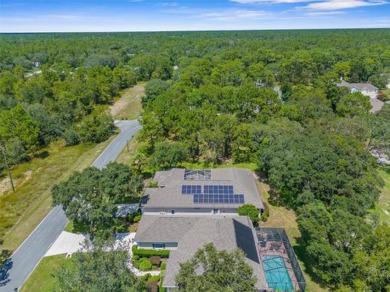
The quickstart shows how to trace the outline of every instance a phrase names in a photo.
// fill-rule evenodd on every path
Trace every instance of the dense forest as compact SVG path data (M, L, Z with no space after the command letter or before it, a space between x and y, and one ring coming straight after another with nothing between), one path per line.
M140 119L143 127L138 137L140 144L134 166L137 171L153 171L178 166L185 161L214 165L226 163L255 163L266 176L274 192L274 198L296 211L306 257L302 259L312 274L331 289L347 289L383 291L390 288L389 228L367 213L378 199L383 182L378 174L376 161L368 151L373 148L390 149L390 105L375 114L369 113L371 106L369 98L359 93L352 93L336 84L342 79L351 82L369 82L384 90L390 70L390 29L369 30L201 32L60 34L0 34L0 143L6 151L11 166L30 159L53 140L64 139L67 145L99 142L108 138L114 129L113 122L105 109L118 95L120 90L146 80L146 94L142 101L144 113ZM385 91L380 95L385 101L387 97ZM0 158L0 170L5 168Z

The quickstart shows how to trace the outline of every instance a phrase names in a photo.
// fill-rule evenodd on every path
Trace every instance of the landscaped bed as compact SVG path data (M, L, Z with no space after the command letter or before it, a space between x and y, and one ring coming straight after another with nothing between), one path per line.
M166 259L169 255L169 250L159 250L139 249L135 244L132 248L133 255L132 259L132 263L134 267L142 271L147 271L164 269L166 263Z

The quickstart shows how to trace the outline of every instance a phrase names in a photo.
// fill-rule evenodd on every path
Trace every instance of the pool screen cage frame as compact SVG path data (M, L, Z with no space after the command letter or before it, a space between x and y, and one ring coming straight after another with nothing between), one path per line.
M277 243L284 246L285 253L284 258L287 255L296 279L296 281L292 281L293 286L295 291L299 290L304 292L306 289L306 282L294 251L293 247L292 247L284 228L260 227L256 228L256 232L260 245L269 242Z

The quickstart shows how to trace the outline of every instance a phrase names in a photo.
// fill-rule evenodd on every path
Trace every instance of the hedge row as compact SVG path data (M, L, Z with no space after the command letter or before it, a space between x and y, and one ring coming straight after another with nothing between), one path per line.
M169 250L163 250L145 249L141 249L139 248L135 245L133 245L132 249L133 255L137 255L140 257L144 257L159 256L163 258L168 258L169 256Z

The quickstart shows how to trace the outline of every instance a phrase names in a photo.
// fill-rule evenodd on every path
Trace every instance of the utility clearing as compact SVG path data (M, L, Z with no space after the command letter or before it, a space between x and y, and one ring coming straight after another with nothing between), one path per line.
M122 92L121 97L109 108L112 116L116 119L127 119L131 120L133 119L137 119L140 114L141 114L142 110L141 100L145 93L145 85L139 84L131 88L126 89Z

